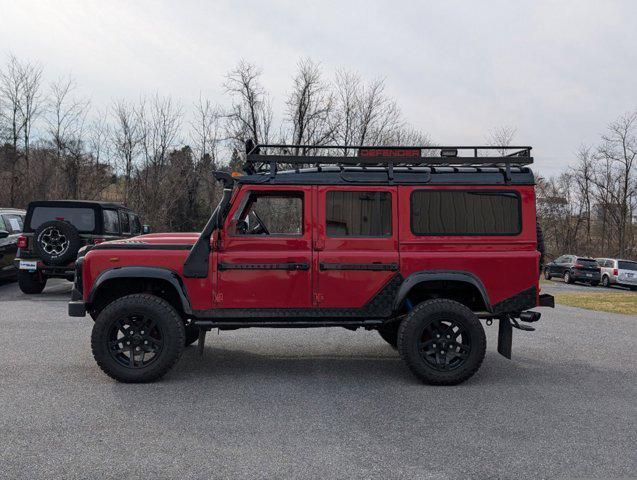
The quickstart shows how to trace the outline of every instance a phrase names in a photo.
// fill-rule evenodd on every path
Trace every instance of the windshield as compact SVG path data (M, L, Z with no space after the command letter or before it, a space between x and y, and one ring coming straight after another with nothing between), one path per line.
M637 262L629 261L618 261L618 269L637 271Z
M95 228L95 214L93 208L86 208L46 206L38 206L33 209L32 215L30 221L30 227L33 231L46 222L54 220L66 221L74 226L79 232L92 232Z

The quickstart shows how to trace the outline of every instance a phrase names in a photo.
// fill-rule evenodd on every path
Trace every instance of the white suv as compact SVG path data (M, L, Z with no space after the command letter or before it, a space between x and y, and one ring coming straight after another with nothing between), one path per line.
M637 290L637 261L616 259L598 258L597 261L601 268L601 281L603 286L609 287L614 284L628 287L632 290Z

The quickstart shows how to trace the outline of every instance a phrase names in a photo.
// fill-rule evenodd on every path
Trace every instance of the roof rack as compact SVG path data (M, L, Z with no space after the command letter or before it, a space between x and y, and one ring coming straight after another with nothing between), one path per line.
M331 165L343 168L347 166L368 167L386 167L391 175L395 166L410 167L432 166L471 167L505 167L506 176L510 178L510 166L526 166L533 163L530 146L416 146L362 146L340 145L262 144L255 144L249 139L246 143L246 161L244 168L246 174L269 173L272 178L277 174L277 164L283 164L298 171L303 165L319 167L323 165Z

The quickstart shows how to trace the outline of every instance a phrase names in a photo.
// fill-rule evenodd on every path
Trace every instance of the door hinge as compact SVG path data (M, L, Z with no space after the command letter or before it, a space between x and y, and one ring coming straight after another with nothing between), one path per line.
M214 295L214 302L217 303L222 303L223 301L223 293L218 293Z
M314 293L313 296L313 301L314 305L317 305L324 301L324 295L321 293Z

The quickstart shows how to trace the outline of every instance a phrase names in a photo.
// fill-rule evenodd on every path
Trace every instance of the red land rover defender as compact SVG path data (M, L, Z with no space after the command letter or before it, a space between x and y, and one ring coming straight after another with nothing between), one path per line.
M171 233L146 235L87 247L77 260L75 284L69 308L70 316L90 315L95 321L92 336L92 351L99 366L108 375L122 382L146 382L160 378L177 362L185 346L198 340L202 352L206 331L256 327L334 327L374 329L397 350L411 371L424 382L441 385L458 384L475 374L485 356L486 340L480 320L498 320L498 351L507 358L511 357L512 329L534 330L524 323L537 321L541 314L528 310L540 306L553 306L553 297L538 293L543 248L540 233L537 229L533 172L526 166L532 163L531 147L507 147L507 155L500 157L501 147L374 147L275 145L253 145L248 141L244 175L213 174L225 186L222 199L201 233Z

